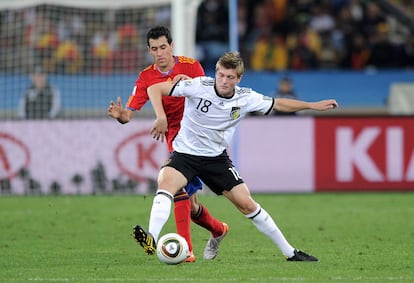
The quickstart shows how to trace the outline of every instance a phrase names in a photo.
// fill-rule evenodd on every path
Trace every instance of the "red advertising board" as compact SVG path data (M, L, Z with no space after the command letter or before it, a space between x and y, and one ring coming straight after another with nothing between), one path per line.
M315 191L386 191L390 190L405 191L414 191L414 118L410 117L355 117L349 118L321 117L315 119Z

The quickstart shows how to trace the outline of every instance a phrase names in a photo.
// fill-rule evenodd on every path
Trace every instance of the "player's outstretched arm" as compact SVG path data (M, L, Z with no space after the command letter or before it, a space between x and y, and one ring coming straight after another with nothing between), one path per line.
M168 125L166 115L163 106L162 100L162 96L168 96L174 85L174 83L170 81L166 81L152 85L147 90L148 95L152 104L154 111L156 115L156 119L152 128L151 133L155 139L163 141L165 137L165 132L167 131Z
M316 102L308 102L299 100L284 98L275 98L275 101L273 109L278 111L287 112L294 112L304 110L309 110L324 111L336 108L338 107L338 103L333 99L324 100Z
M127 109L124 109L122 105L121 97L117 97L117 101L116 103L112 101L111 101L107 111L108 116L118 120L119 122L123 124L127 123L131 120L132 116L132 111Z

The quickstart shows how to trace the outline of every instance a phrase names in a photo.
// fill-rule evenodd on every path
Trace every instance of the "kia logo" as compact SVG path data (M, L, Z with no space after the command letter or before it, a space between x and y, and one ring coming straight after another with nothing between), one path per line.
M134 180L144 182L149 180L147 179L156 179L161 166L168 157L169 154L166 143L155 142L151 135L148 134L149 130L135 133L124 140L115 148L115 161L120 170L130 178Z
M22 168L28 167L31 158L29 149L22 141L11 135L0 131L0 179L8 179L10 180L17 176L19 172Z

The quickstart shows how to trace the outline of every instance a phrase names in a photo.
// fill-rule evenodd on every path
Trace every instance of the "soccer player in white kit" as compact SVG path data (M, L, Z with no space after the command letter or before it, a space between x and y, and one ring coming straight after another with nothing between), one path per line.
M238 52L227 52L217 61L215 78L203 77L186 80L182 80L175 84L171 81L159 83L148 88L148 93L157 117L152 130L154 138L163 140L168 125L162 103L162 95L185 96L185 108L180 130L173 142L174 152L163 166L158 177L158 189L151 210L148 233L140 226L141 236L139 240L145 251L149 254L155 253L157 239L162 229L169 217L174 194L196 176L200 177L202 181L218 195L223 195L231 201L247 218L252 220L257 229L273 241L288 261L318 261L317 258L293 247L286 239L270 215L252 197L247 186L238 173L227 153L226 149L230 144L237 125L249 112L260 112L266 115L273 110L291 112L309 109L321 111L332 109L338 107L337 101L331 99L314 102L308 102L283 98L274 98L265 96L251 89L237 86L241 79L244 72L244 64Z

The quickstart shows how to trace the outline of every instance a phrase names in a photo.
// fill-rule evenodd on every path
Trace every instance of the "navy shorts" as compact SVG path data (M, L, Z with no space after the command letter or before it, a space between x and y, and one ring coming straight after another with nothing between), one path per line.
M215 157L210 157L196 156L177 152L173 152L163 166L173 167L184 175L190 184L196 177L199 177L203 183L207 185L212 191L218 195L222 194L224 190L230 191L234 187L244 182L235 168L226 151Z
M190 182L189 182L185 188L185 189L187 193L190 197L197 192L197 191L202 189L203 187L203 185L200 179L201 178L196 177Z

